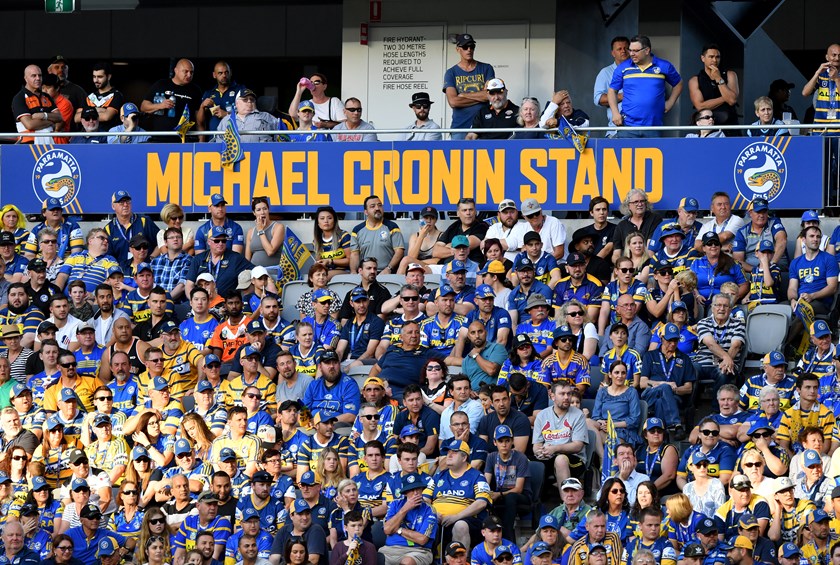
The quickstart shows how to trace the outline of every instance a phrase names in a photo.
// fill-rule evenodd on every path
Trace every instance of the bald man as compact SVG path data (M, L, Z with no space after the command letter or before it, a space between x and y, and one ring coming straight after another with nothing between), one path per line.
M42 84L42 70L36 65L28 65L24 71L24 86L15 96L12 101L12 110L15 116L17 132L52 131L56 130L65 122L53 99L41 90ZM20 143L29 143L48 144L53 142L51 137L40 137L24 136L20 138Z
M190 121L195 122L202 96L202 90L193 83L195 69L193 63L187 59L181 59L176 64L172 78L162 79L153 84L143 100L140 108L143 113L147 114L145 120L141 125L148 131L174 131L186 106L190 109ZM151 142L179 142L179 136L152 136Z
M499 370L507 357L507 353L504 344L487 341L487 331L485 325L479 321L474 321L467 327L467 339L472 348L463 359L462 372L470 378L471 388L476 391L484 381L492 384L496 382Z

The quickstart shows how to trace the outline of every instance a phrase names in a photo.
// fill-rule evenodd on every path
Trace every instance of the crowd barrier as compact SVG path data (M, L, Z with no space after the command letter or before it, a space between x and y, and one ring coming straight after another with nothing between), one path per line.
M832 156L827 154L826 137L801 135L763 138L735 137L703 139L694 138L590 139L582 153L564 138L535 140L337 143L277 143L243 144L244 159L232 166L221 166L223 144L33 145L0 145L0 200L28 211L38 210L46 197L59 197L69 214L111 213L110 195L117 190L128 190L134 197L134 211L155 214L168 202L178 203L189 213L205 213L212 193L224 194L230 212L249 212L252 197L267 195L275 211L313 212L319 206L331 205L338 211L360 211L366 196L377 193L382 199L386 210L402 213L416 211L427 204L451 211L461 197L474 197L479 210L494 210L505 197L518 202L533 196L549 210L587 210L590 199L602 195L616 208L631 189L642 189L658 209L675 209L682 197L693 196L705 204L715 191L728 191L733 197L733 208L744 209L754 196L766 196L774 209L820 209L837 195L827 195Z

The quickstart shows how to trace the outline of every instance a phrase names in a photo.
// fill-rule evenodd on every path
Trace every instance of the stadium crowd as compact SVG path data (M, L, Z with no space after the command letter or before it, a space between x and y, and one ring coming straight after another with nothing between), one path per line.
M43 222L30 227L23 212L10 202L0 209L0 485L1 563L302 564L428 565L439 559L449 564L692 565L840 565L840 441L835 306L840 230L823 235L818 213L805 212L790 258L787 232L764 198L754 198L744 219L733 213L727 190L713 194L706 223L697 219L702 204L687 196L670 218L653 208L644 191L630 190L621 206L623 220L610 222L608 201L594 197L589 206L592 223L571 233L534 199L500 201L495 217L479 218L473 199L460 199L454 221L439 228L440 211L425 206L420 229L406 238L375 195L364 200L363 221L345 233L333 208L320 208L313 221L312 258L304 272L285 242L299 238L271 216L267 198L253 199L254 223L247 229L227 216L225 197L212 195L208 221L191 230L178 204L163 207L160 222L133 211L130 192L112 194L113 220L84 234L54 197L43 202ZM229 66L215 65L219 88L202 98L192 83L192 64L184 59L140 107L130 102L96 104L109 90L107 66L93 70L103 81L74 111L82 126L112 122L117 134L139 127L132 117L145 112L152 132L170 129L185 102L179 88L196 90L198 127L223 130L234 106L252 108L256 94L231 82ZM656 73L662 113L672 106L682 80L670 64L652 56L647 37L613 41L617 66L604 93L616 128L642 118L634 71ZM359 100L341 102L325 96L326 78L317 74L300 85L289 119L311 124L314 113L337 140L361 118ZM793 320L785 342L764 354L758 375L745 372L749 314L772 304ZM458 70L447 74L447 97L454 109L511 104L489 65L478 89L458 93ZM24 89L21 133L70 123L60 110L35 109ZM724 102L698 99L698 112L723 108L736 78L722 74L708 48L702 56ZM811 82L835 84L839 48ZM455 47L473 71L475 40L464 33ZM567 92L545 120L575 117ZM483 115L453 112L453 120L480 129ZM692 422L704 395L711 398L711 415ZM40 70L27 68L27 88L40 88ZM414 95L417 120L431 101ZM817 120L833 118L817 95ZM241 130L264 118L248 111ZM664 80L675 87L666 101ZM32 91L41 102L57 99Z

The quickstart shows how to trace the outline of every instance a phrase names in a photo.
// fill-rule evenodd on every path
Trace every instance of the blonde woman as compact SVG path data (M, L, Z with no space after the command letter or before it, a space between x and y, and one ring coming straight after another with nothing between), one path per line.
M708 455L697 449L692 455L689 462L694 479L685 485L683 492L690 500L694 510L708 516L714 516L717 510L726 501L726 491L720 479L710 477L708 472L710 463Z
M645 236L640 232L636 231L629 234L625 239L623 256L632 259L635 272L635 278L643 283L647 284L651 271L651 267L653 260L647 248L647 242Z
M18 207L12 204L7 204L0 209L0 221L2 221L2 231L7 231L13 233L15 238L15 253L21 253L23 242L26 242L30 234L26 224L25 216Z
M192 228L185 226L185 212L178 204L172 203L167 203L161 210L160 216L162 221L166 224L167 228L176 227L181 229L183 237L183 252L193 255L195 239L195 234ZM157 235L157 245L150 257L155 257L168 251L164 237L166 229L161 229Z
M674 531L674 535L670 540L676 545L675 549L679 552L685 545L696 541L697 537L697 530L699 525L706 517L702 514L694 510L689 497L682 493L678 493L669 497L665 503L668 518L670 522L670 526Z
M324 498L331 501L335 498L338 492L338 486L347 477L341 464L338 451L334 448L328 447L322 451L317 463L315 472L317 477L321 478L321 493Z
M599 339L596 326L592 321L586 307L578 299L572 299L561 306L557 311L557 326L568 325L574 335L574 342L573 350L581 354L589 361L595 356L598 350Z

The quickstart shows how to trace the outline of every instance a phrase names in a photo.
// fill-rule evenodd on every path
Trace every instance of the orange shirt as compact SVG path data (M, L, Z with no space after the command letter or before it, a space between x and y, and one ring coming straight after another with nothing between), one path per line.
M222 362L229 362L239 348L247 342L247 334L246 327L250 320L248 317L243 317L239 325L233 325L227 320L219 325L216 329L209 343L209 347L218 348L222 350L221 358Z

